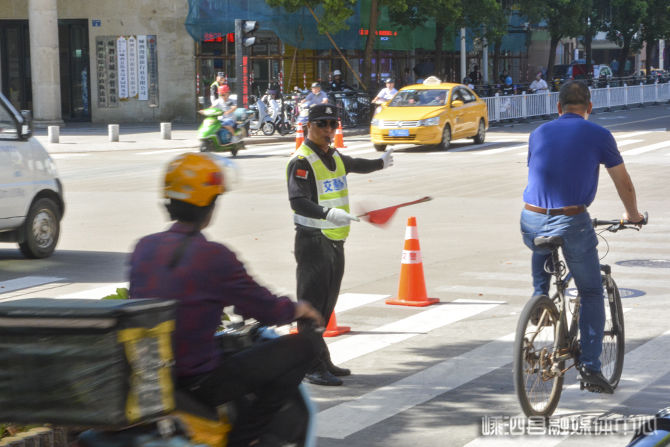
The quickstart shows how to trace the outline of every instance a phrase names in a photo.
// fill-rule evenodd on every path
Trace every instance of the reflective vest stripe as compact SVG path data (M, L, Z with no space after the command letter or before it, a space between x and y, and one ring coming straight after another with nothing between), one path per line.
M330 229L341 228L334 224L324 219L310 218L294 213L294 222L301 225L314 228L325 229Z

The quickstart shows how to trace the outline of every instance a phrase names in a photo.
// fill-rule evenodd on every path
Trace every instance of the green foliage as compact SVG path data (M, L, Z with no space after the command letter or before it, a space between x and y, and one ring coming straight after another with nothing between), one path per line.
M332 34L349 28L345 21L353 14L353 8L356 4L356 0L266 0L267 4L272 7L283 7L289 12L294 12L303 7L309 7L313 9L320 5L323 9L323 14L320 18L317 13L319 22L318 29L321 34L328 32Z
M111 294L102 298L103 299L128 299L128 289L126 288L117 288L115 294Z
M635 36L640 30L642 21L647 12L648 5L646 0L610 0L610 7L611 15L604 29L608 32L608 39L624 47L628 41L632 50L638 50L643 40Z
M649 44L658 39L665 39L670 37L670 7L667 0L647 0L647 12L641 21L642 29L642 39Z

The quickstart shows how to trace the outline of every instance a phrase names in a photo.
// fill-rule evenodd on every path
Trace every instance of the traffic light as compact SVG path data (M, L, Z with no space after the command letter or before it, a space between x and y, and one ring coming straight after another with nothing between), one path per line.
M244 53L246 48L256 44L256 37L251 34L258 29L258 21L235 19L235 52L236 74L237 107L246 107L248 102L249 85L248 78L248 58Z

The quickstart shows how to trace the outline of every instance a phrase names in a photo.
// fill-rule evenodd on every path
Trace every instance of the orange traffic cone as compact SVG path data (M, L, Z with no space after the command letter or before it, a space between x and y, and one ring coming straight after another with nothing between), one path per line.
M298 122L297 125L296 135L295 148L296 150L301 146L304 141L304 133L303 129L302 124Z
M414 306L422 307L439 302L439 298L427 298L426 288L424 278L422 261L415 217L410 217L407 224L404 248L402 253L401 270L397 297L385 300L386 304Z
M333 337L349 332L351 328L348 326L338 326L335 314L335 311L333 311L327 325L326 329L323 334L324 337Z
M349 332L351 328L348 326L338 326L336 319L335 312L333 311L329 320L326 328L323 334L324 337L333 337ZM293 334L299 333L297 327L292 327L289 332Z
M335 135L334 142L334 147L337 148L346 148L346 146L344 145L342 129L342 125L340 120L338 120L338 128Z

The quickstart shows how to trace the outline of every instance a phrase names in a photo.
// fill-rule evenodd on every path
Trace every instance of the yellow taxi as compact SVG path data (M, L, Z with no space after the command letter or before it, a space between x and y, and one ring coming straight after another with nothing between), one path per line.
M476 144L484 143L488 122L487 104L465 85L454 83L442 83L438 78L430 77L422 84L410 85L400 89L393 99L382 105L372 119L370 133L372 142L376 150L384 151L388 145L399 144L435 145L444 150L448 149L452 140L464 138L473 138Z

